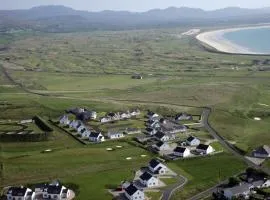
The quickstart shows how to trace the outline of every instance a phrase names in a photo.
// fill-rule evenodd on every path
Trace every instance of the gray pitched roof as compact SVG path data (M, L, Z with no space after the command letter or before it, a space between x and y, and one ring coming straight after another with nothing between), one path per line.
M192 142L193 140L198 139L192 136L188 137L187 140L188 142Z
M238 185L231 188L229 188L227 189L231 191L233 195L241 194L250 190L249 187L250 189L250 184L246 183L242 183L241 185Z
M151 179L152 177L152 175L150 173L146 172L144 172L140 177L140 179L147 181Z
M174 150L174 152L183 153L185 152L186 148L182 147L176 147Z
M196 149L207 150L209 146L210 145L201 144L197 146Z
M27 190L27 188L23 187L11 187L10 189L9 187L8 193L12 195L13 196L24 196Z
M159 132L156 133L155 136L160 139L164 137L165 135L165 134L159 131Z
M154 159L152 159L149 163L149 165L153 168L154 168L160 164L160 162L158 160Z
M131 196L138 191L138 188L132 184L131 184L124 190Z
M256 153L260 154L264 154L269 155L270 153L270 147L266 145L264 145L260 147L255 150Z

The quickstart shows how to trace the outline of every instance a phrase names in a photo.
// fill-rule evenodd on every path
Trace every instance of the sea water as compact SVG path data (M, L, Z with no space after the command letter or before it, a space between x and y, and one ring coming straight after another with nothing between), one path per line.
M255 29L246 29L229 32L225 33L223 37L231 42L243 47L253 52L263 53L266 54L270 53L270 27L268 28L259 28L259 27Z

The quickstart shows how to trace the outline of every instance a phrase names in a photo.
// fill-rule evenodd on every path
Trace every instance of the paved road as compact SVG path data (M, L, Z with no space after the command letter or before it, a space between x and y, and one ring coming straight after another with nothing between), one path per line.
M169 200L176 190L181 189L188 181L188 179L180 175L178 175L178 182L175 184L171 186L165 190L164 191L162 196L162 200Z
M209 117L212 111L212 109L208 107L205 107L203 110L202 117L201 119L204 126L212 136L216 139L227 149L237 157L244 161L249 167L251 167L262 170L263 171L268 174L270 174L270 170L268 168L264 168L260 166L257 165L249 160L243 155L239 152L240 151L233 146L233 145L228 142L220 135L218 133L209 123ZM212 195L212 193L217 191L218 186L219 186L222 184L226 183L226 181L222 181L224 182L221 182L215 186L204 191L188 199L189 200L200 200L208 196Z
M218 133L209 123L209 117L212 111L212 109L208 107L205 107L203 110L201 119L204 126L212 136L216 139L227 149L231 152L237 157L241 159L250 167L251 167L262 170L263 171L268 174L270 174L270 170L267 168L259 166L252 162L248 159L233 145L228 142L220 135Z

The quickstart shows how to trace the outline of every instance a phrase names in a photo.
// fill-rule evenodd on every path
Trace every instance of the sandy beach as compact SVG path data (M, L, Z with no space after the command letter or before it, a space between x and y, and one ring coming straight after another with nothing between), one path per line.
M266 53L256 52L252 51L247 48L240 46L231 42L223 37L224 34L230 32L231 32L248 29L266 28L270 28L270 25L266 25L262 26L258 26L238 28L225 29L207 32L202 33L196 36L197 39L203 43L217 50L218 51L226 53L241 54L264 54Z

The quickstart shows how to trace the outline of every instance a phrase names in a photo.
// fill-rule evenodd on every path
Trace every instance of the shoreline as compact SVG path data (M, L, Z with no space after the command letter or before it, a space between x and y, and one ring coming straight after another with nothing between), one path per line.
M269 55L269 53L255 52L245 47L236 44L230 41L223 37L224 34L229 32L233 32L242 30L246 30L262 28L270 28L270 25L263 25L261 26L256 26L242 27L225 29L210 31L199 34L196 37L197 40L206 45L214 49L219 52L224 53L234 54L255 55Z

